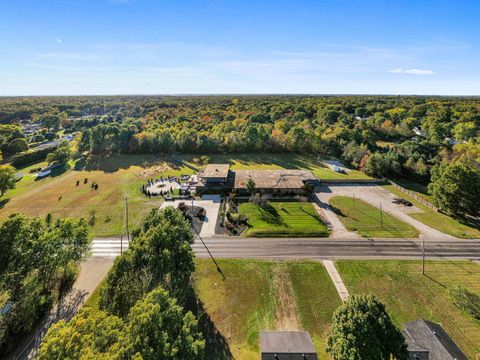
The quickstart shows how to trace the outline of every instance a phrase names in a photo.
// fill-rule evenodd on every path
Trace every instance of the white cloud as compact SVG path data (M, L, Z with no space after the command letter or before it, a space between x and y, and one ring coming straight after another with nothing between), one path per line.
M56 42L60 44L63 42L62 39L58 38L54 40L56 41Z
M435 74L435 71L431 70L419 69L407 69L398 68L387 71L390 73L399 74L418 75L431 75Z

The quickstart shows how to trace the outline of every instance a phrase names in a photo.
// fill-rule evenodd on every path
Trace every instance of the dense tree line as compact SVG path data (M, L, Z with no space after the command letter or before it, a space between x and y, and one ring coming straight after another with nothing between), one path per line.
M34 218L28 218L18 214L13 214L0 225L0 290L0 308L8 309L0 315L0 354L9 350L22 335L30 331L37 320L48 311L57 298L61 289L72 283L76 275L78 262L87 253L89 246L88 228L85 220L59 219L55 220L49 215L46 219Z
M478 168L480 156L480 99L473 97L365 96L179 96L134 96L130 97L88 97L6 98L0 99L0 122L11 128L21 120L36 121L45 126L44 133L34 134L30 139L44 137L60 127L67 131L81 131L79 151L93 157L103 157L113 154L178 153L290 152L339 157L350 165L376 177L402 177L428 184L433 170L443 163L465 156ZM17 128L10 131L0 131L0 147L5 154L23 150L26 144ZM459 213L446 208L449 213Z
M133 231L133 238L128 250L115 260L114 266L109 273L101 290L99 311L82 311L69 322L61 322L50 329L40 352L40 359L76 359L93 357L98 358L129 359L203 359L205 343L196 318L192 312L186 309L189 305L188 298L191 293L190 278L194 270L193 253L191 246L193 239L189 223L180 211L169 207L163 210L153 209L145 219L142 227Z

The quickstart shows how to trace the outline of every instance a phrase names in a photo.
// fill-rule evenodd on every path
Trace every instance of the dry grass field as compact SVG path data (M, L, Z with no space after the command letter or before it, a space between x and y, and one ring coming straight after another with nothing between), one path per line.
M141 187L148 179L163 176L190 174L194 171L187 167L178 167L175 162L160 160L152 156L122 155L124 156L112 157L97 164L82 168L78 163L73 165L71 169L53 175L40 180L35 180L33 175L29 174L29 168L20 170L26 175L17 185L17 189L7 193L0 208L0 218L4 218L13 212L20 212L28 216L45 216L48 212L57 217L85 217L91 223L93 235L98 237L119 235L124 233L125 216L125 198L128 198L129 224L131 228L139 223L144 215L152 208L161 204L161 197L148 199L140 191ZM92 189L93 182L99 185L97 190ZM32 166L39 167L45 163Z
M304 329L310 332L321 359L325 358L325 343L334 310L339 306L341 301L326 271L321 263L311 261L281 262L246 260L218 260L220 267L225 275L224 281L211 261L198 259L196 263L197 267L194 278L195 288L207 312L218 330L226 340L234 359L259 359L259 334L261 330L299 330Z

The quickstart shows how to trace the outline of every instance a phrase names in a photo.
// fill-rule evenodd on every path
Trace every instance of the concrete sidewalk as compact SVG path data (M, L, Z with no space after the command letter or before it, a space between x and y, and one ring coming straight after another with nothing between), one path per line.
M334 284L337 291L342 301L346 301L348 299L349 295L348 289L346 287L342 280L340 275L337 270L333 261L329 260L323 260L323 264L325 267L331 279Z

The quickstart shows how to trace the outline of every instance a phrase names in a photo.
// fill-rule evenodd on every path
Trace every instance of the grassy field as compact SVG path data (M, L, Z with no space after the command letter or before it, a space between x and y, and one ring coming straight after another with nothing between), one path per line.
M245 230L244 236L267 237L285 236L294 237L301 237L328 236L328 230L325 224L321 220L312 204L299 202L270 202L267 208L264 209L257 205L252 203L241 203L239 207L240 214L248 216L248 222L250 227Z
M77 163L71 169L37 181L29 172L30 169L40 167L46 163L41 163L21 170L26 176L17 183L17 189L7 192L3 198L0 207L0 218L4 218L14 212L21 212L29 216L44 216L49 212L58 217L85 217L91 221L94 236L110 236L119 235L124 232L125 214L125 198L128 197L129 217L129 224L132 228L139 223L144 215L152 208L160 204L160 198L147 199L140 191L141 186L149 179L158 177L193 173L192 169L185 167L178 167L174 162L156 159L154 156L128 155L109 158L97 164L84 167ZM98 183L98 190L92 190L91 183ZM148 168L148 172L141 172ZM89 181L84 184L85 178Z
M385 185L384 188L398 196L410 201L417 207L423 211L419 213L409 213L408 215L425 224L431 227L450 235L461 238L480 238L480 225L478 224L470 226L452 218L446 215L433 210L417 201L400 190L390 185Z
M422 318L436 322L442 325L447 332L467 355L470 359L480 359L480 322L455 306L450 297L446 292L446 288L455 284L461 284L473 291L480 293L480 265L472 262L462 261L430 261L426 263L426 277L421 274L421 262L417 261L338 261L337 266L346 285L350 292L354 294L373 292L385 303L389 312L397 326L402 327L404 323Z
M371 179L367 175L360 171L351 169L348 173L344 174L335 172L328 167L319 159L302 155L290 154L276 154L255 153L251 154L209 154L209 163L229 163L232 170L267 170L290 169L304 169L309 170L317 177L328 180L335 179ZM194 156L190 155L180 155L179 157L187 162L192 163L194 157L199 157L198 155Z
M259 359L259 334L261 330L289 330L304 329L309 331L319 353L319 358L325 358L325 342L333 312L340 304L340 300L332 283L321 263L315 262L277 262L246 260L219 260L219 264L226 278L224 282L210 260L197 260L197 268L194 278L195 288L207 311L216 327L225 338L235 359Z
M69 169L59 170L53 175L37 181L30 170L47 166L44 161L18 170L25 175L17 184L17 189L9 190L0 200L0 220L14 212L21 212L29 216L44 216L49 212L56 216L86 217L93 223L92 232L96 237L121 235L124 231L125 215L124 200L127 196L129 205L129 226L134 227L150 209L160 204L160 200L155 198L147 199L138 190L148 179L162 176L190 174L195 171L186 166L180 166L170 157L159 158L153 155L123 155L108 158L88 167L72 162ZM292 154L236 154L234 155L209 155L211 162L229 162L233 169L307 169L312 171L315 175L325 179L344 178L366 178L363 173L356 171L345 174L339 174L322 165L320 160ZM193 164L193 159L200 155L182 155L177 157L189 164ZM94 182L100 186L98 190L92 190L90 185ZM142 170L153 168L157 170L150 172ZM88 179L88 183L84 185L84 179ZM80 181L79 187L75 184Z
M342 196L337 196L330 199L330 204L339 215L340 219L346 228L351 231L355 231L364 237L393 237L391 238L403 237L410 238L419 236L418 231L412 226L400 220L385 212L382 215L379 209L361 200Z
M404 179L395 179L395 182L405 188L411 191L421 198L422 198L430 202L431 202L431 197L428 192L427 185L422 184Z

